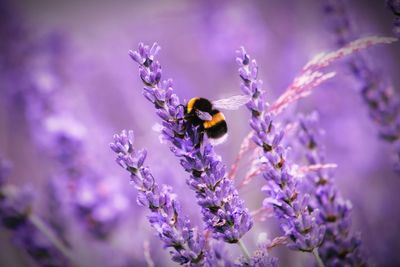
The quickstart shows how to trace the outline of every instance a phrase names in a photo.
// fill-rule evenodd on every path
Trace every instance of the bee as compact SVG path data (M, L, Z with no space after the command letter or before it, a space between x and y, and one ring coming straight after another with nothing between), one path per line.
M225 141L227 137L228 127L224 115L219 109L231 110L235 110L249 101L251 97L246 95L237 95L228 98L215 101L211 101L205 98L199 97L195 97L189 100L184 108L185 116L184 118L187 123L198 127L198 130L203 136L204 132L214 145L219 144Z

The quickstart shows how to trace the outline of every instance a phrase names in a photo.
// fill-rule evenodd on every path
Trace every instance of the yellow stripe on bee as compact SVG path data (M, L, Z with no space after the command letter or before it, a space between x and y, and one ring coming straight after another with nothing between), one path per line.
M193 109L193 107L195 103L199 98L197 97L190 99L188 103L187 104L187 113L190 113Z
M215 125L220 122L225 120L225 119L224 115L220 112L212 116L212 118L210 121L206 121L203 123L203 127L206 129L213 127Z

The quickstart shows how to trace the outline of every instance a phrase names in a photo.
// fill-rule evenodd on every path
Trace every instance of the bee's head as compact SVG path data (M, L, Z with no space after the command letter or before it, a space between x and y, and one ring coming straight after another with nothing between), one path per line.
M210 113L212 109L212 102L205 98L202 98L196 97L189 100L186 106L186 112L189 113L193 113L197 110Z

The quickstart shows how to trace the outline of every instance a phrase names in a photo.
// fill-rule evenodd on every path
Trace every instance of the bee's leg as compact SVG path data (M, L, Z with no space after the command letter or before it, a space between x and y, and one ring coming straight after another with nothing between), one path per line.
M195 148L198 149L200 148L203 142L204 134L203 132L199 132L199 138L197 144L196 142Z
M177 107L182 107L185 115L186 115L187 111L186 110L186 106L182 104L178 104L180 105L177 105Z
M205 130L204 132L204 128L201 124L197 129L197 137L195 148L200 148L203 142L204 138Z
M185 114L184 117L185 120L192 120L197 118L195 114ZM193 125L197 125L199 123L192 122Z

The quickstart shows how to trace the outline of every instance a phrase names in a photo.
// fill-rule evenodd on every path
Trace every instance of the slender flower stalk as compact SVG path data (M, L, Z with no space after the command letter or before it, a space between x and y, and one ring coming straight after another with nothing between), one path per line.
M319 255L318 248L314 248L312 252L316 260L318 267L323 267L325 266Z
M316 221L319 214L318 208L310 212L307 208L310 196L307 194L301 195L298 188L299 178L293 175L291 169L291 165L287 157L287 150L282 143L284 133L280 126L274 122L274 115L270 112L266 111L265 96L264 92L260 89L261 81L257 79L258 71L258 67L255 60L251 60L242 47L238 52L238 56L236 60L239 65L239 74L242 80L241 89L243 93L252 97L251 101L246 106L250 111L252 116L250 121L250 125L254 132L252 140L263 149L262 162L265 167L263 175L268 184L262 188L267 195L264 201L265 206L272 205L276 216L279 218L283 232L291 241L288 246L293 249L310 253L321 245L325 231L325 227L318 225Z
M239 246L242 251L244 256L248 259L246 260L251 260L251 257L249 252L247 248L241 239L240 241L239 239L238 244Z
M395 17L393 21L393 33L396 37L400 38L400 1L398 0L386 0L386 4L387 6L392 12Z
M130 51L130 57L139 64L140 76L145 86L142 94L155 106L157 115L161 118L163 127L161 135L163 140L169 142L171 151L178 157L183 168L190 174L187 183L191 189L195 191L207 229L213 233L213 237L229 243L237 243L244 234L249 231L252 226L252 220L232 181L226 173L226 167L222 162L220 156L216 154L214 148L195 127L184 122L184 109L177 95L173 94L172 80L161 81L161 66L155 57L160 48L156 43L151 47L139 44L138 51Z
M55 183L60 181L56 179L52 179L48 184L45 190L48 196L49 202L47 206L48 210L51 215L46 218L49 225L55 232L62 241L65 246L70 247L70 243L67 237L68 235L68 224L65 219L67 215L65 214L65 210L59 208L64 205L63 200L63 193L65 194L64 190L61 190L60 186Z
M69 261L76 267L81 267L82 265L78 262L77 262L76 258L71 252L58 237L47 225L43 220L34 214L31 213L29 216L29 223L33 225L40 233L42 235L46 238L47 238L51 245L55 248Z
M394 155L395 169L400 171L400 98L394 89L390 81L379 71L369 66L363 55L357 54L352 57L348 62L349 67L352 72L354 77L361 83L360 93L364 102L368 108L370 117L376 124L379 128L379 134L382 139L393 145ZM324 3L324 13L326 14L330 31L335 35L337 47L341 47L351 42L356 36L352 28L352 22L348 16L345 4L342 0L326 0ZM398 1L389 1L393 11L398 10ZM396 23L400 24L400 20Z
M320 256L327 266L367 266L360 254L360 249L361 241L358 236L352 235L350 230L351 224L351 205L350 201L344 199L334 184L333 173L330 169L322 168L312 172L308 172L306 176L311 188L313 197L309 204L309 209L313 210L317 209L321 211L317 221L320 225L326 225L326 231L325 240L319 250ZM314 113L307 117L301 116L299 122L299 131L298 138L306 153L307 164L313 165L318 164L323 166L326 162L326 158L321 140L322 131L318 127L318 115Z
M172 260L180 264L187 264L191 266L203 266L206 255L205 242L204 238L197 230L191 226L190 220L182 216L180 205L172 191L171 187L165 186L159 186L152 175L151 170L143 165L147 154L146 150L136 150L133 146L133 131L123 131L118 135L114 135L114 142L110 144L111 149L117 154L117 163L129 172L132 180L138 192L137 203L141 206L147 207L151 212L148 218L151 225L156 231L159 237L163 242L166 248L171 248L170 252L172 257Z
M243 140L240 146L239 152L238 153L232 165L231 166L228 176L231 178L229 179L235 179L239 166L240 161L243 159L245 155L255 147L254 143L251 141L252 135L251 131Z
M38 229L37 225L30 220L33 217L29 203L31 197L28 192L24 191L19 192L14 188L8 186L2 188L0 194L2 199L0 206L0 217L3 227L13 232L13 237L14 241L20 248L24 250L41 266L67 266L67 258L72 259L68 250L62 250L54 244L48 238L43 232L43 228Z

